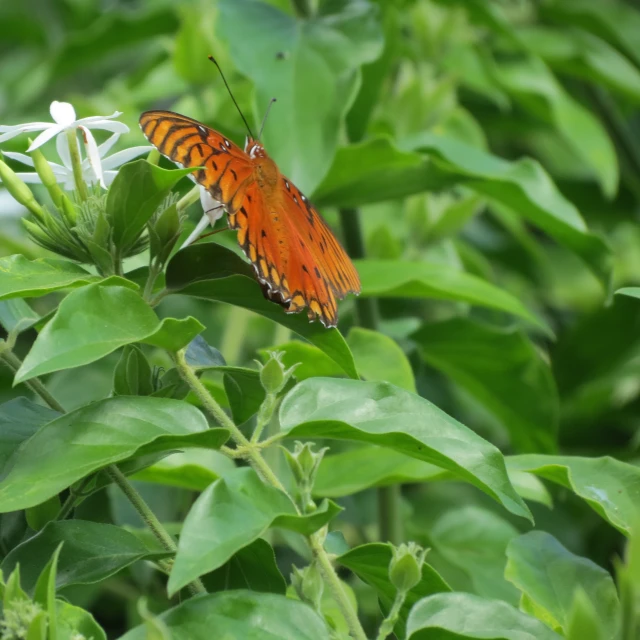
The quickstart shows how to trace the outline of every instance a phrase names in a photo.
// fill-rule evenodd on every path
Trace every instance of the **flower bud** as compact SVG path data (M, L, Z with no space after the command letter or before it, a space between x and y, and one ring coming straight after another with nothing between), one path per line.
M313 452L312 448L315 443L302 443L296 440L293 453L284 449L286 457L296 480L299 485L305 485L312 489L321 461L328 448L324 448L317 452Z
M291 377L295 369L298 365L297 364L287 370L282 360L284 352L273 351L269 353L269 359L260 369L260 381L267 394L277 394L284 388Z
M324 587L324 583L316 564L314 563L302 569L298 569L295 565L292 566L291 583L301 601L305 602L313 606L316 610L320 610L321 603Z
M24 206L40 220L44 221L46 217L46 213L42 207L36 200L33 194L29 188L15 173L7 164L0 160L0 180L15 200Z
M63 195L64 195L58 184L52 169L39 148L31 151L31 157L34 163L35 170L49 193L55 206L60 208ZM32 140L29 139L29 143L32 144Z
M428 550L422 548L414 542L406 544L402 544L398 547L393 547L393 556L389 566L389 577L390 581L399 592L406 593L414 587L420 582L422 575L422 567Z

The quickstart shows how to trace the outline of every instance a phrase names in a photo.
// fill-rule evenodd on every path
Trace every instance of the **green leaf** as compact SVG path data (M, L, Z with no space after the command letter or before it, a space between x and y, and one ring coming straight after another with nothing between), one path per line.
M258 351L264 364L269 358L268 351L277 350L285 353L281 360L288 369L297 364L295 371L295 378L300 381L311 377L326 376L336 376L341 377L345 375L343 369L320 349L310 344L298 340L276 345L269 349L261 349Z
M185 519L173 568L168 583L168 592L172 595L197 577L214 570L226 563L236 552L250 544L258 538L270 527L280 527L309 535L331 520L341 510L335 503L324 501L315 512L304 516L298 515L294 505L286 494L264 483L252 469L246 467L236 469L210 485L197 499Z
M555 451L559 412L558 394L550 367L522 331L494 327L464 318L457 318L443 322L427 324L410 337L418 343L423 360L443 373L468 392L484 407L497 418L508 433L514 448L520 452L551 452Z
M362 297L420 298L461 301L506 312L524 319L548 333L552 334L546 323L529 312L516 297L478 277L452 268L446 264L393 260L357 260L356 264L362 283Z
M270 544L259 537L252 543L238 551L228 562L211 573L203 577L203 582L208 591L213 592L246 589L256 592L261 592L285 594L286 590L286 582L277 565L274 551Z
M219 367L218 369L224 372L223 382L234 422L239 425L243 424L258 412L265 398L265 391L260 381L259 372L252 369L237 367Z
M505 553L509 542L518 536L518 530L507 521L488 510L473 506L449 509L437 520L429 532L429 538L435 550L451 564L458 568L469 577L474 593L483 597L506 601L517 607L519 600L519 592L504 578L505 562Z
M439 187L444 182L434 170L428 158L417 152L399 150L388 137L377 137L344 147L339 148L327 174L314 193L313 200L320 207L338 206L343 207L357 207L365 204L401 198Z
M0 483L0 513L29 507L40 503L63 490L78 480L108 465L137 456L189 447L219 448L229 436L225 429L210 429L202 413L194 407L180 401L146 397L117 397L96 402L64 415L45 425L23 444L12 459L12 465Z
M386 615L393 605L396 590L389 580L389 565L393 556L391 544L386 543L369 543L354 548L336 559L337 563L352 570L359 578L375 589L382 608ZM422 576L420 582L409 591L399 614L400 629L404 629L410 608L419 600L434 593L447 592L451 590L442 577L427 562L422 565Z
M485 640L560 640L561 637L538 620L519 611L514 607L504 602L484 599L475 595L463 593L444 593L432 595L418 602L411 611L407 625L407 640L477 638Z
M493 72L504 90L524 108L556 129L558 133L591 170L598 179L603 193L610 198L614 196L618 188L619 172L615 148L606 131L595 116L579 102L566 92L560 83L541 60L532 57L524 60L503 63L495 65Z
M135 473L132 477L135 480L164 485L183 488L194 491L202 491L214 481L235 468L235 463L226 456L215 450L194 449L186 451L174 453Z
M253 0L221 0L218 34L228 42L230 54L240 72L249 77L256 87L257 121L261 120L265 107L274 95L278 101L270 116L263 137L267 148L285 174L303 190L312 191L327 171L337 147L342 123L359 87L360 79L359 66L376 59L382 51L383 37L375 5L365 1L325 3L317 14L308 19L297 19L267 4ZM243 40L250 41L252 46L243 46Z
M134 345L125 345L120 358L114 371L113 392L114 395L137 395L146 396L153 394L153 372L149 363L141 349Z
M24 441L28 440L40 427L58 417L59 413L41 405L35 403L22 396L0 405L0 477L8 471L10 459Z
M334 498L347 496L372 487L455 479L457 475L439 467L389 449L375 446L359 446L343 452L323 457L314 486L314 495ZM511 483L521 497L552 507L551 498L543 484L537 477L526 472L511 469L510 458L506 458L508 475Z
M107 640L107 636L90 613L81 608L60 600L56 600L56 615L58 623L58 634L59 640L75 640L80 633L84 638L94 640Z
M640 287L627 287L616 290L615 294L623 295L636 298L640 298Z
M562 26L569 24L581 27L605 40L621 51L640 67L640 40L638 36L640 32L640 12L626 3L615 0L610 0L606 3L592 2L585 3L581 0L556 0L547 4L542 10L542 15L558 23Z
M0 299L20 297L39 297L58 290L77 287L94 282L99 279L78 265L66 260L43 258L35 260L29 260L21 255L0 258Z
M319 323L310 323L305 315L287 315L282 307L265 299L249 264L232 251L213 242L190 246L176 254L170 262L167 269L167 286L170 291L206 299L224 302L247 309L266 317L292 330L318 347L337 363L350 377L358 377L353 357L343 337L337 329L326 329Z
M580 29L564 29L535 26L518 29L518 34L529 50L542 58L549 66L558 71L586 79L609 88L636 103L640 103L640 71L624 56L604 40Z
M268 594L239 590L202 596L188 600L161 615L160 618L170 630L172 640L211 640L212 629L221 638L249 640L329 640L329 633L323 620L308 606L300 602L278 594ZM122 636L119 640L146 640L147 629L143 626L139 626Z
M112 226L112 240L123 255L132 246L145 227L146 223L180 179L192 172L195 168L167 170L151 164L142 158L124 165L118 172L108 191L106 206L106 215Z
M590 640L606 640L607 636L602 629L592 602L582 589L578 589L575 594L571 609L568 618L566 637L569 640L582 640L585 638L590 638Z
M49 522L56 519L61 507L60 498L56 495L40 504L25 510L25 516L28 526L35 531L39 531Z
M360 375L365 379L372 381L387 381L399 387L415 393L416 391L414 375L410 364L406 356L400 347L394 340L379 332L361 328L355 327L350 330L347 338L347 342L353 354Z
M509 162L461 142L425 132L406 142L408 150L421 150L438 162L440 169L458 182L513 209L529 221L540 228L562 245L577 254L599 279L608 293L610 287L612 260L610 248L600 237L589 232L576 207L562 195L540 164L528 157L515 162Z
M573 554L551 535L542 531L532 531L512 540L507 550L508 560L504 575L527 597L523 603L530 614L539 609L544 610L555 628L559 628L566 634L568 630L576 590L581 590L591 603L595 616L602 624L602 628L607 630L606 638L611 640L618 635L620 616L620 605L613 580L609 573L590 560ZM532 603L533 607L527 606L528 601Z
M48 638L51 640L57 640L58 636L57 607L55 598L56 592L55 580L56 581L58 559L63 543L59 543L37 579L34 590L33 601L41 606L48 614Z
M570 490L585 501L602 517L625 535L631 535L632 530L640 520L640 468L608 457L590 458L583 457L532 455L512 456L510 463L514 469L528 471L562 486Z
M41 320L41 316L36 312L23 300L19 298L15 298L0 301L0 325L8 332L14 332L18 333L26 330L30 328Z
M2 562L2 571L9 573L19 564L21 569L22 583L24 589L30 593L34 588L40 572L54 552L62 546L58 561L58 571L55 583L57 590L71 585L96 583L105 579L137 561L145 558L156 559L166 556L166 552L149 550L134 534L114 525L73 519L51 522L39 532L13 549Z
M174 351L188 344L205 327L193 318L178 320L167 318L160 322L153 311L135 291L119 286L106 287L97 283L72 292L61 303L53 319L44 327L16 375L15 382L21 382L49 372L80 366L97 360L125 345L136 342L145 342Z
M225 366L226 362L222 354L216 349L212 347L206 342L202 336L196 336L189 344L185 352L185 357L187 364L197 369L206 367Z
M530 519L529 510L510 484L502 455L497 448L423 398L388 384L323 378L313 378L301 382L285 396L280 409L281 428L290 438L311 437L350 440L374 444L436 465L452 472L457 478L475 485L516 515Z

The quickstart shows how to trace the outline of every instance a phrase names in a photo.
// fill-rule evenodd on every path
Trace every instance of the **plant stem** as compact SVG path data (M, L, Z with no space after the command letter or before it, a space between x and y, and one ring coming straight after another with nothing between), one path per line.
M394 485L387 487L377 488L379 537L383 541L388 541L396 545L401 543L403 539L403 526L400 509L401 501L401 489L399 485ZM356 259L365 258L364 240L360 220L360 212L356 209L339 209L340 220L345 240L346 247L351 257ZM377 300L373 298L364 298L360 297L355 300L359 326L373 330L377 329L379 316Z
M126 496L164 548L174 554L177 550L175 542L140 495L121 472L115 464L106 468L106 472L121 489ZM62 413L66 413L65 409L48 391L38 378L34 378L25 383L53 409ZM19 369L23 362L9 349L5 349L0 355L1 359L15 372ZM77 497L72 493L62 506L56 519L63 519L70 512L74 505ZM201 581L198 579L189 584L189 588L194 594L207 592Z
M399 616L400 610L406 599L407 592L397 591L394 602L390 611L381 624L376 640L384 640L392 633Z
M254 469L267 483L288 495L286 490L278 478L266 462L261 453L260 443L250 442L209 393L206 388L198 378L193 368L188 365L183 350L172 355L182 378L198 398L206 410L220 426L229 429L232 437L238 446L243 449L246 457ZM308 537L309 544L323 576L347 622L352 636L356 640L367 640L366 635L337 574L332 566L329 556L323 546L324 534L319 531Z
M339 607L349 627L351 634L355 640L367 640L367 637L357 616L356 612L351 605L349 599L324 547L322 542L323 536L318 532L308 538L312 551L325 582L329 587L335 600Z
M311 0L292 0L292 3L294 10L298 16L304 18L309 17L312 13Z
M86 201L88 198L88 192L86 184L83 177L82 168L82 162L75 128L71 128L66 131L75 185L78 195L82 201Z
M153 263L149 265L149 271L146 283L144 288L143 295L143 300L149 303L152 297L154 285L161 269L154 261Z
M178 213L182 213L184 211L192 204L198 201L200 197L200 186L195 186L177 202L176 207Z

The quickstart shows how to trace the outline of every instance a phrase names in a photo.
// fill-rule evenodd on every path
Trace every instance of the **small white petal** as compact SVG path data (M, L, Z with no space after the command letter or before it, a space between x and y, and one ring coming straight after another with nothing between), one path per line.
M0 142L6 141L26 132L44 130L55 125L48 123L28 123L23 125L9 126L0 126L0 131L3 135L0 135Z
M103 159L102 163L103 169L114 169L145 153L149 152L155 147L151 146L138 146L120 151L108 157Z
M27 165L27 166L34 167L34 163L31 157L21 153L11 152L3 152L3 155L8 158L12 159Z
M116 143L120 137L121 133L115 133L110 136L107 140L100 144L98 148L99 152L101 158L105 158L107 154Z
M96 130L104 130L116 133L128 133L130 130L128 126L123 123L116 121L106 120L101 118L101 119L95 121L88 124L78 121L78 126L84 126L89 129Z
M122 115L122 112L116 111L110 116L94 116L83 118L77 121L77 125L85 125L92 124L99 121L112 119Z
M200 192L200 199L201 205L205 214L208 218L212 227L214 226L216 221L222 217L224 213L224 209L220 202L214 199L207 190L201 187Z
M57 136L56 141L56 146L58 154L64 166L71 170L72 170L72 167L70 154L68 140L65 132L63 132Z
M70 103L64 102L52 101L50 108L50 113L54 121L59 125L66 127L71 126L76 120L76 114L74 108Z
M104 171L103 175L105 184L109 187L115 178L118 172L111 170L107 170L109 171Z
M27 151L30 152L38 148L63 131L63 127L59 125L51 125L50 128L44 131L38 135L30 146Z
M95 176L102 188L106 188L103 178L101 161L96 141L90 130L83 126L79 126L83 134L88 159Z
M197 240L200 235L205 228L210 225L209 217L205 213L196 226L193 231L181 246L180 249L184 248L192 243Z
M17 172L15 175L19 177L23 182L33 184L40 184L42 181L40 177L37 173L33 172L31 173L27 173Z

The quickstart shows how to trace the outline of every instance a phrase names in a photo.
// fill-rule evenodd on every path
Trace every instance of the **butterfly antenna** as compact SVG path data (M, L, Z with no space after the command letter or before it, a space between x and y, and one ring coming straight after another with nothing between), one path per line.
M219 64L214 57L210 55L208 57L210 61L214 63L218 70L221 76L227 90L233 102L245 125L249 134L252 139L256 139L252 132L250 127L235 98L226 79L222 70Z
M273 103L276 102L276 98L271 98L265 113L259 132L258 139L259 141L262 137L262 134L269 114Z

